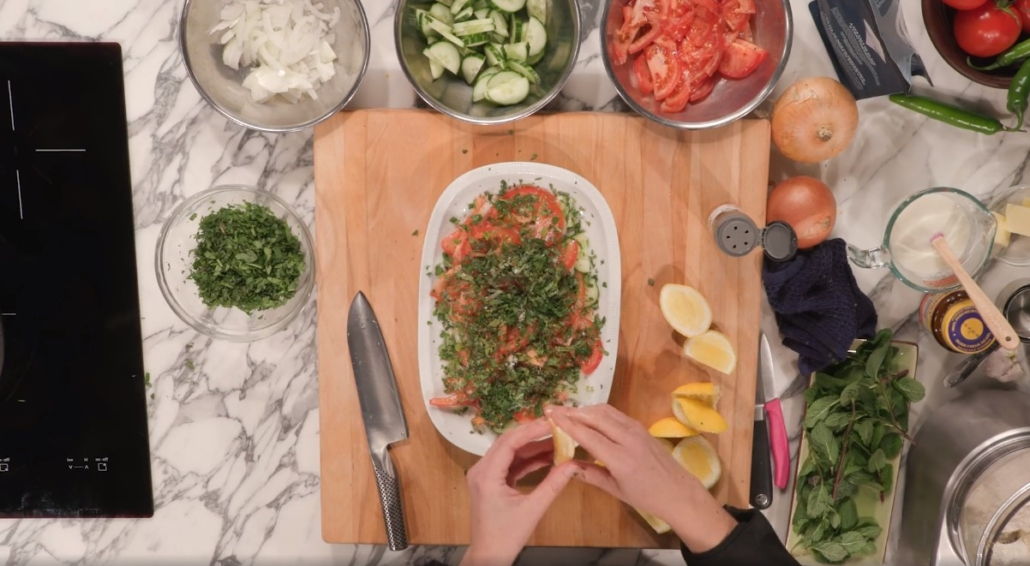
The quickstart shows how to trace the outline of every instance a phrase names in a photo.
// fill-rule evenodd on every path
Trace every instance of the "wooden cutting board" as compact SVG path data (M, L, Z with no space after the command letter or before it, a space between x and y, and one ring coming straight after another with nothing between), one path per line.
M427 222L437 198L453 179L471 169L494 162L531 160L567 168L589 179L605 196L617 222L622 253L622 315L616 372L610 403L646 424L671 414L670 391L684 382L710 379L722 384L719 408L729 422L729 431L711 438L723 463L723 477L713 492L721 502L745 507L748 499L761 290L759 251L738 260L719 253L706 223L710 210L724 203L738 203L758 224L764 221L769 158L769 127L766 121L741 121L717 130L681 133L633 116L610 113L567 113L527 118L514 125L480 128L420 110L366 110L341 113L315 128L316 224L323 538L337 543L384 543L385 534L346 343L346 315L350 300L359 289L367 294L381 322L395 371L411 437L392 449L401 482L409 537L412 544L468 544L469 516L464 474L477 458L450 445L431 425L420 391L416 349L419 261ZM546 515L529 544L543 546L676 547L674 537L656 537L631 509L594 488L572 482ZM727 377L699 367L680 356L681 341L664 321L658 306L658 292L664 283L689 283L710 299L716 325L738 349L736 374Z

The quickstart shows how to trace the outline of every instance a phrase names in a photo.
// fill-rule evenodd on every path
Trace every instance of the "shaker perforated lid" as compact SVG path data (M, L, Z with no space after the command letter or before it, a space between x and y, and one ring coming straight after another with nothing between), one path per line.
M763 247L766 257L773 261L785 261L793 258L797 251L797 240L793 229L783 221L772 222L765 229L760 229L749 216L732 206L724 206L713 211L710 221L718 247L725 253L731 256L738 257L746 255L759 245Z
M721 250L729 255L739 257L747 254L760 242L761 232L750 218L742 213L726 215L715 227L715 235L717 244Z

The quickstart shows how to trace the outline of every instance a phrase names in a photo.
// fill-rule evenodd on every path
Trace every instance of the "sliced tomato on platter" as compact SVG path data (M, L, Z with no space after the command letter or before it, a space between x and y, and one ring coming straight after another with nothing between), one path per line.
M639 56L634 59L633 66L633 73L636 82L636 86L644 96L649 95L653 92L653 85L650 71L643 56Z
M654 98L659 102L668 97L677 87L681 79L679 60L665 46L655 43L648 47L645 51L646 62L652 78Z
M755 71L768 57L768 51L754 44L741 39L736 39L727 47L725 55L719 67L719 73L728 78L737 79L745 78Z
M574 267L579 257L580 247L579 243L575 240L570 240L566 245L562 253L561 258L562 265L567 269L571 271Z
M594 344L590 356L583 361L580 367L581 371L584 375L590 375L599 367L604 355L604 348L599 338Z
M446 409L455 409L467 407L474 405L473 401L469 399L465 393L460 392L443 396L430 398L430 405L434 407Z
M522 185L511 188L501 195L502 200L514 200L520 197L533 197L535 204L530 215L521 215L513 214L513 217L531 227L531 232L534 237L553 243L565 232L566 224L564 213L557 198L552 192L542 188L530 185Z
M499 246L505 244L518 244L522 241L519 233L516 229L495 225L488 220L484 220L473 225L468 229L471 240L477 241L489 242L495 246Z
M444 238L441 245L444 252L451 256L455 263L459 263L468 256L471 250L468 234L464 228L458 228Z
M523 423L535 420L536 418L534 412L527 409L517 411L513 416L513 419L518 423Z

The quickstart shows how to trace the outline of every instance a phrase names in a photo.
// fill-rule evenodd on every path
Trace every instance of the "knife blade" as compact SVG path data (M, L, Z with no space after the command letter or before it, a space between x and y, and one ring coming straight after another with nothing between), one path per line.
M750 501L752 506L757 509L766 509L771 505L773 496L772 485L772 475L769 444L769 438L764 404L765 398L762 379L758 379L756 385L756 397L752 453L750 489ZM761 341L760 343L760 357L761 355Z
M761 379L763 392L766 396L764 406L769 435L769 443L772 455L774 474L774 483L777 488L782 491L786 489L789 477L790 465L789 446L780 399L776 393L774 380L775 368L772 349L767 337L763 333L760 338L759 374Z
M402 550L408 546L399 482L389 450L391 444L408 438L408 430L397 388L395 376L379 323L369 302L362 292L358 292L352 301L349 311L347 325L347 340L376 483L383 510L389 550Z

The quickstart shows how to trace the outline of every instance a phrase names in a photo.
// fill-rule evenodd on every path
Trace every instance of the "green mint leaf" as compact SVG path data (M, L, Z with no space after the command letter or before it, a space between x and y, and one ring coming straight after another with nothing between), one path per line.
M873 379L877 379L882 368L886 357L889 352L890 346L889 342L883 342L876 346L874 350L870 353L865 366L865 373L868 378Z
M925 387L918 381L910 377L904 377L893 381L893 387L904 396L907 401L912 402L917 402L925 397Z
M839 403L838 399L831 397L821 397L813 402L807 409L805 417L805 427L810 430L817 424L823 421Z
M836 563L841 562L848 558L849 554L847 550L841 543L833 541L827 541L812 545L811 550L816 554L816 558L829 563Z
M840 516L840 527L842 530L849 531L857 526L858 522L858 516L857 507L855 501L852 497L847 497L842 499L838 505L838 512Z
M898 456L902 449L904 441L900 435L895 433L886 435L880 445L880 448L884 453L887 459L891 460Z
M887 458L883 450L878 448L870 456L867 466L867 470L872 473L878 473L887 463Z
M873 435L874 422L870 419L863 419L855 423L852 429L853 434L857 435L862 444L869 446Z
M838 432L847 426L851 419L851 413L838 411L830 414L824 421L827 426L835 432Z
M882 531L880 526L870 519L868 519L858 524L854 531L862 535L865 539L874 541L878 538Z
M828 464L827 467L835 465L839 454L839 440L827 426L823 423L819 423L809 432L809 441L810 447L822 460Z
M842 534L839 539L840 543L851 556L858 556L867 544L868 540L863 535L856 531L849 531Z

